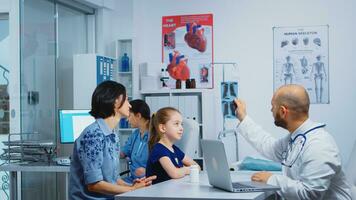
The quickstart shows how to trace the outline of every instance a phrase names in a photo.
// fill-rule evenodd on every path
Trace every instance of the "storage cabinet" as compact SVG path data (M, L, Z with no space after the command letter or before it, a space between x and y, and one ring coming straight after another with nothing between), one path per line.
M126 87L127 93L129 100L131 100L133 95L133 74L132 59L133 55L132 48L132 39L120 39L116 41L116 48L117 68L117 81L122 84Z

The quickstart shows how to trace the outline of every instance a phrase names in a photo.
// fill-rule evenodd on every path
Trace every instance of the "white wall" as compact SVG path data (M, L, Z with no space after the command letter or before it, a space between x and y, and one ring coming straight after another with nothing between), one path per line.
M0 13L9 13L10 7L10 1L8 0L0 0Z
M96 26L96 53L111 57L115 57L115 41L119 39L125 39L132 38L132 7L133 3L129 0L115 0L111 8L101 8L97 9Z
M356 137L353 124L356 117L356 93L354 87L356 83L356 76L353 72L356 68L352 57L356 49L356 31L355 24L356 14L352 8L356 8L356 2L351 0L338 1L326 0L307 0L295 1L273 0L268 1L256 0L226 0L222 1L204 0L197 0L186 2L167 0L133 0L133 31L135 54L134 59L137 63L148 62L161 62L161 16L188 14L197 14L214 13L214 61L237 61L240 74L240 97L246 100L248 104L248 113L266 129L278 137L287 133L283 130L274 126L272 115L270 111L270 101L273 91L273 37L272 26L290 26L329 25L329 49L330 96L330 105L311 105L310 115L313 120L327 123L327 128L334 137L340 148L343 160L348 158ZM245 143L241 145L240 159L252 151ZM134 84L135 89L138 90L138 85ZM210 121L214 122L213 115Z

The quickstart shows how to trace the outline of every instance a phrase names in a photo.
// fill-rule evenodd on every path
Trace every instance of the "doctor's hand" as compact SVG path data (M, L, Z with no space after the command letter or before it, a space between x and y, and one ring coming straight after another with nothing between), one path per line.
M251 180L254 181L260 182L267 183L268 180L273 174L269 172L261 171L263 172L259 172L252 175Z
M236 106L236 110L235 111L236 115L240 122L243 121L243 120L246 116L247 115L246 110L246 106L245 102L240 99L237 98L235 99L234 100Z

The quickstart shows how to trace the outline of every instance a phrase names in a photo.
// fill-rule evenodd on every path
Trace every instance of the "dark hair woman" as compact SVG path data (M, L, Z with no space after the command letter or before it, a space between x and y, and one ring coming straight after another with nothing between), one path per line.
M119 148L119 143L118 136L114 130L121 117L127 117L129 114L130 105L127 99L125 87L117 82L111 81L105 81L97 86L92 96L92 107L90 113L96 120L96 121L84 129L80 136L75 141L71 163L70 172L70 176L69 195L70 199L114 199L114 195L146 186L150 184L155 177L144 178L137 181L132 186L122 185L118 185L120 177L116 169L119 169L118 162Z

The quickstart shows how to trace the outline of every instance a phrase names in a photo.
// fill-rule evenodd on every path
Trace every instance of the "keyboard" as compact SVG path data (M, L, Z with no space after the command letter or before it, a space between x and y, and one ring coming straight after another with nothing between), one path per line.
M246 185L236 182L235 182L233 183L232 184L233 188L256 188L254 186Z
M61 158L56 158L55 161L56 161L58 165L70 166L70 158L66 157L59 157Z

